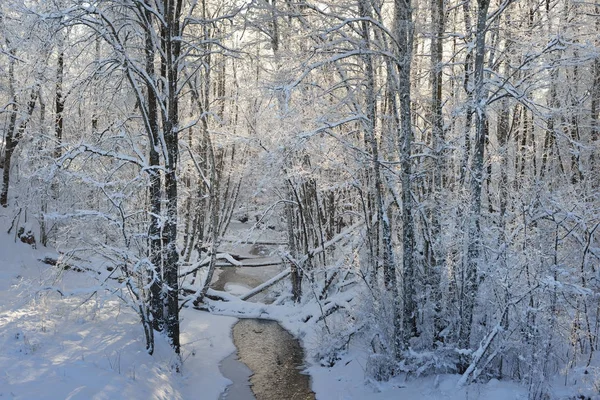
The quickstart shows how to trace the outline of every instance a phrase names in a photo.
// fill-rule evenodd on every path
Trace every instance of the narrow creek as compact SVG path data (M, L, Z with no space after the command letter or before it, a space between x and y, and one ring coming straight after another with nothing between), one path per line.
M304 353L298 341L275 321L255 319L242 319L233 326L233 336L240 360L249 367L253 374L250 378L251 388L257 400L303 400L316 399L310 388L310 376L300 373L304 362ZM226 397L230 400L238 400L231 397Z
M232 332L233 340L237 350L221 362L220 369L222 374L233 382L220 397L220 400L314 400L315 396L310 387L310 377L302 373L304 365L304 352L299 342L275 321L256 319L240 319L233 327ZM276 273L274 267L224 267L211 286L217 290L237 289L241 287L251 288L260 284ZM265 301L264 294L262 298L257 296L256 301Z

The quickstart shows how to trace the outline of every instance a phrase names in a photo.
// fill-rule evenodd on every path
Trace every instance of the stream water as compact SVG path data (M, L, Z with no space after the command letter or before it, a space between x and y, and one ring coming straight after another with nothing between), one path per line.
M233 336L240 360L249 367L253 374L250 378L251 388L257 400L314 400L315 396L311 390L309 376L301 373L304 360L303 350L295 338L275 321L256 319L242 319L233 326ZM233 400L234 396L227 399Z
M298 341L275 321L256 319L241 319L233 327L233 339L237 350L222 361L220 369L224 376L233 382L221 396L221 400L312 400L316 397L310 388L310 377L301 372L304 361L304 352ZM224 290L231 285L251 288L256 286L275 274L273 267L261 267L243 268L226 267L221 269L219 276L212 286L215 290ZM265 268L269 271L261 271ZM257 296L256 301L261 300Z

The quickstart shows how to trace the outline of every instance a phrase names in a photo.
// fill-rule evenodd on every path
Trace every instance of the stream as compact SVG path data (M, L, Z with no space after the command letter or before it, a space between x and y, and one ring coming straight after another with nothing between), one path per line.
M222 374L233 382L220 397L220 400L314 400L315 396L310 387L310 377L302 373L304 366L304 352L299 342L275 321L258 319L241 319L232 328L233 340L237 350L221 362L220 369ZM221 267L219 275L211 286L216 290L226 290L232 292L242 289L250 289L262 283L278 272L277 267ZM253 301L269 302L268 295L260 294Z
M239 360L246 364L254 374L250 378L251 389L257 400L303 400L316 399L310 388L310 376L301 373L304 361L303 349L295 338L275 321L256 319L242 319L233 326L233 338L238 351ZM238 400L238 398L228 395L227 399Z

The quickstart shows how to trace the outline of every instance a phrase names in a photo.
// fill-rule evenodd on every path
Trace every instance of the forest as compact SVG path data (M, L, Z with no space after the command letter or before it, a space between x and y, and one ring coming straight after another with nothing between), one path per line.
M100 303L113 299L132 311L132 329L140 334L139 348L151 356L167 342L175 373L186 370L182 317L207 313L256 318L251 298L266 291L271 298L259 316L276 318L275 306L293 310L321 341L306 351L307 363L333 369L358 347L364 354L364 379L373 384L454 374L457 388L492 380L519 383L529 400L556 398L558 380L583 398L600 394L600 168L600 3L572 0L4 0L0 1L0 223L12 240L56 252L43 261L56 279L70 272L95 282L69 291ZM249 258L235 248L263 243L277 269L251 291L239 296L210 286L225 270L245 267ZM70 295L54 283L43 288L47 296L67 299Z

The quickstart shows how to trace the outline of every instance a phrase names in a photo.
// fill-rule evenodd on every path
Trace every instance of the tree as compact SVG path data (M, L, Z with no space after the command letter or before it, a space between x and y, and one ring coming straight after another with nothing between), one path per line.
M24 43L17 37L13 39L8 31L6 16L2 13L0 17L0 22L3 26L5 32L4 43L6 47L5 54L8 59L8 90L10 113L8 126L4 136L5 140L3 163L3 182L0 194L0 203L1 207L7 207L11 174L12 158L14 153L26 130L37 104L41 82L44 76L46 61L48 57L50 44L46 42L41 43L39 58L34 58L26 64L34 80L29 88L18 88L15 67L17 62L24 63L18 52L18 46Z
M150 220L148 235L150 261L148 275L150 280L149 309L154 329L165 330L176 353L180 353L179 330L179 290L178 271L179 255L177 249L178 194L177 173L179 154L179 103L181 92L179 75L182 67L183 3L179 1L167 1L153 4L149 1L136 0L122 4L109 1L100 2L93 6L84 2L75 9L73 22L89 27L110 46L127 79L135 96L147 135L148 160L146 170L149 174ZM144 55L134 54L128 39L128 20L142 27L144 42ZM154 75L155 56L159 54L159 76ZM147 332L148 350L153 351L151 336ZM140 82L145 85L145 92L141 89ZM143 320L148 321L150 316L146 315ZM117 16L126 16L123 21ZM164 214L162 207L165 203Z

